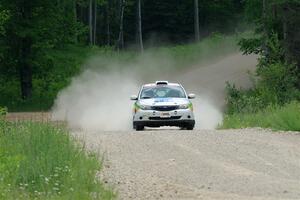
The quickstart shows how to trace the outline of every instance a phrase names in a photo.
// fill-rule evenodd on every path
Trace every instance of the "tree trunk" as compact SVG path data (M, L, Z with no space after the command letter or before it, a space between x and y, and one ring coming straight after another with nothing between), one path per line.
M286 4L281 7L282 17L282 23L283 39L283 43L285 50L285 61L289 63L291 62L291 54L289 45L288 28L288 15L289 11L288 8L288 4Z
M263 36L265 41L263 42L262 48L263 52L261 52L265 55L269 54L268 53L268 49L265 40L266 41L268 36L267 23L267 0L263 0L262 3L263 4L262 7L263 7L262 12L262 18L263 32Z
M138 23L136 24L138 24L137 28L138 42L140 51L143 53L144 49L143 44L142 27L142 22L141 7L141 0L137 0L137 19Z
M21 96L23 100L30 98L32 95L32 68L30 64L29 59L31 52L31 47L32 43L30 38L26 37L21 39L20 58L19 57L20 73L20 78L21 92Z
M110 39L110 1L108 0L106 6L106 25L107 31L106 29L107 39L107 46L110 46L110 42L111 44Z
M283 11L283 12L282 16L283 15L282 19L283 33L283 37L285 43L287 40L288 29L287 20L288 20L287 17L287 12L288 12L286 8L284 6Z
M267 0L263 0L262 3L263 3L263 7L262 11L263 13L262 14L264 22L266 19L266 14L267 10L266 12L267 8Z
M32 39L30 35L25 33L25 34L26 35L20 36L16 39L19 41L18 54L18 60L20 80L21 94L22 99L27 99L31 98L32 94L32 68L30 60L31 54L32 43ZM32 5L26 1L22 1L21 6L22 6L21 11L20 20L27 22L31 19L32 15ZM25 24L22 25L25 26Z
M93 19L92 10L92 0L89 0L89 41L90 45L93 45L93 32L92 17Z
M74 0L73 3L73 10L74 20L74 24L78 23L77 22L77 0ZM75 34L74 37L74 42L77 43L78 41L77 34Z
M120 15L119 28L119 32L118 45L118 49L123 49L124 47L124 32L123 28L124 24L124 16L125 4L125 0L119 0L120 6L120 13L119 17Z
M97 37L96 39L97 35L97 0L94 0L94 24L93 28L94 26L93 31L93 44L96 45L96 41Z
M199 4L198 0L194 0L194 22L195 38L195 39L197 43L200 39L200 35L199 20L199 7L198 3Z

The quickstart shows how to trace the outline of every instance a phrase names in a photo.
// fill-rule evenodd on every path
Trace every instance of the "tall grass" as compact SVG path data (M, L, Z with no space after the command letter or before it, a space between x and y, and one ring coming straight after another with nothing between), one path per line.
M270 106L264 110L256 113L237 113L226 115L224 118L223 124L219 127L224 129L235 128L259 127L266 128L270 128L274 130L295 131L300 131L300 102L293 102L283 106Z
M88 153L85 148L73 139L65 130L54 127L50 125L34 123L11 124L0 119L0 199L114 199L114 194L110 190L106 190L101 183L95 176L101 165L96 154Z

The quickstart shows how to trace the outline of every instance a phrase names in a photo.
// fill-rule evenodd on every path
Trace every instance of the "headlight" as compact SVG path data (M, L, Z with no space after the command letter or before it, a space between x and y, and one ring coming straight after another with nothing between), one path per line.
M189 108L189 104L183 104L179 106L179 109L188 109Z
M141 103L136 103L136 107L139 109L146 110L151 110L151 106L145 105L139 104Z
M191 109L189 110L193 111L193 107L192 103L187 103L189 104L183 104L179 106L179 109Z

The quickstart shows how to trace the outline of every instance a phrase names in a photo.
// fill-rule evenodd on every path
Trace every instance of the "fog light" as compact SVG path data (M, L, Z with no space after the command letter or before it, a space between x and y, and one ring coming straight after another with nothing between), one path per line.
M189 120L191 117L189 114L188 116Z
M138 118L141 120L144 118L142 117Z

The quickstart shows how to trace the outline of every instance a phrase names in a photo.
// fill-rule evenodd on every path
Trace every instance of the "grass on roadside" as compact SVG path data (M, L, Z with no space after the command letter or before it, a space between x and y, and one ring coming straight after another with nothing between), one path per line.
M236 129L241 128L254 127L269 128L274 130L293 131L300 131L300 102L293 102L282 107L278 106L273 106L269 107L264 110L257 113L248 114L242 113L227 115L224 117L223 124L219 127L223 129L228 129L232 128Z
M96 179L96 174L99 170L101 165L97 155L92 153L88 153L84 147L63 129L55 128L51 125L35 123L29 123L11 124L0 119L0 199L81 199L113 199L115 195L112 191L105 189L100 181Z

